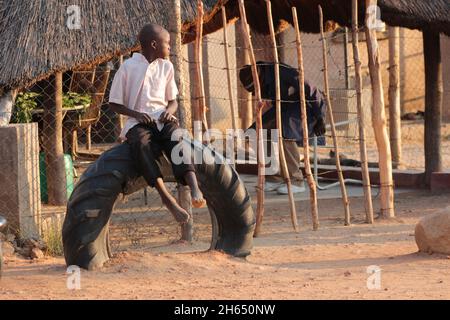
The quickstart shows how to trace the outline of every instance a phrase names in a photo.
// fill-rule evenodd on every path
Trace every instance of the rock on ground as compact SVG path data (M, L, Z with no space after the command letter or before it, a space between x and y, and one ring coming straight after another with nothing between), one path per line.
M415 228L415 239L420 252L450 254L450 207L449 207L439 212L422 218L417 224Z
M13 245L10 242L4 241L1 242L2 248L2 252L5 257L13 256L15 251L15 249Z

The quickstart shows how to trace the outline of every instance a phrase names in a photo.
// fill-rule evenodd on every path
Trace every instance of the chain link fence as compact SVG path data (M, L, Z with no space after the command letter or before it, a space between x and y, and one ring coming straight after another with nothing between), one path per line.
M65 202L84 171L103 152L120 143L118 138L124 120L109 109L107 101L112 80L122 61L129 57L123 56L102 64L83 69L64 72L60 80L54 76L39 81L29 87L20 89L15 101L12 122L19 124L34 123L6 137L10 149L0 151L2 164L11 165L18 155L21 162L10 172L0 172L1 178L11 182L12 188L0 190L0 213L14 207L21 212L16 215L23 219L14 225L28 225L27 220L38 219L37 224L42 227L43 238L54 253L61 254L60 237L58 233L66 209ZM233 128L232 105L235 109L236 129L246 129L253 121L253 99L239 82L238 72L249 61L238 24L227 26L230 66L225 65L223 30L204 37L203 56L203 68L207 106L207 118L211 128L223 131ZM181 236L180 227L164 207L156 191L146 188L127 197L120 197L115 204L110 227L110 240L114 250L132 247L163 246L179 240ZM404 168L424 171L423 129L424 91L424 71L421 33L403 29L400 34L401 51L400 56L402 113L405 119L402 123L402 149ZM342 30L327 34L331 97L341 151L348 159L360 161L354 81L354 68L351 42L345 43L345 36ZM306 80L323 90L322 46L319 35L303 34L303 45ZM363 106L366 112L366 126L369 162L377 163L377 152L370 120L371 97L365 43L360 42L364 81ZM190 108L197 103L193 44L183 45L183 84L186 89L182 101L185 108ZM290 28L277 37L281 62L297 67L297 57L294 32ZM194 240L208 245L211 234L211 223L207 209L197 209L194 213L195 231ZM253 33L253 43L257 60L273 61L270 38ZM379 33L386 101L388 89L388 45L385 33ZM444 168L450 168L450 125L443 124ZM326 130L327 145L319 149L317 156L322 159L331 159L331 130ZM62 92L55 98L61 100L62 110L54 113L55 87L57 81L62 81ZM63 164L65 175L63 181L56 181L58 177L52 174L53 166ZM63 150L52 144L57 134L61 136ZM176 183L168 183L172 194L178 193ZM55 117L62 118L62 128L56 126ZM231 82L229 87L227 79L227 70L231 70ZM20 194L19 198L11 199L10 194ZM33 143L36 134L38 145L28 145ZM9 230L16 234L20 230Z

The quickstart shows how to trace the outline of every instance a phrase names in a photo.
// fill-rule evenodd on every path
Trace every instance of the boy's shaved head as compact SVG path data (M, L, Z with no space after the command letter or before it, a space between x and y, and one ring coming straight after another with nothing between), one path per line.
M141 30L138 36L138 39L140 43L142 48L147 48L153 40L159 41L160 40L162 35L169 32L166 29L161 26L157 24L152 23L150 24L146 24Z

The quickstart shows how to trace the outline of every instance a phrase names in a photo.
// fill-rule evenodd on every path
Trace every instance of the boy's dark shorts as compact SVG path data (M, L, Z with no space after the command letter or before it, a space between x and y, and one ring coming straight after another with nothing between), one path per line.
M126 135L127 143L131 146L132 156L138 170L143 176L149 186L154 187L157 178L163 178L157 160L164 152L168 159L171 160L171 153L173 148L177 146L180 142L171 140L172 134L179 126L174 122L169 122L164 125L163 129L159 131L155 123L149 125L145 124L138 124L131 128ZM187 185L184 177L187 172L191 171L195 172L195 167L191 164L187 164L183 163L175 165L171 161L173 173L176 180L183 185Z

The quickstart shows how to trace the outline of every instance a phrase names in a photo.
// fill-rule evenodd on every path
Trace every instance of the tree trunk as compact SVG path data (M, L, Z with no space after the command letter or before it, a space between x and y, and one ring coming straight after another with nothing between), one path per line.
M252 97L251 93L246 90L242 85L238 85L238 105L239 115L241 119L241 128L246 129L252 124L253 120L253 108ZM244 38L244 34L242 32L242 21L240 18L236 23L235 30L236 52L236 63L237 67L240 68L245 65L250 64L249 51L246 46L246 42ZM238 70L236 75L239 80L239 78L239 68Z
M374 222L370 178L368 166L365 132L366 125L365 120L364 110L362 107L362 86L361 65L359 45L358 16L358 0L352 0L352 37L353 53L355 68L355 86L357 97L357 114L358 118L359 140L361 167L361 171L363 183L363 189L365 201L366 222L371 224Z
M389 27L389 105L389 126L390 140L392 151L392 162L393 168L398 168L401 164L402 160L401 117L400 94L400 69L399 48L400 50L399 41L399 27Z
M328 52L326 39L324 35L323 20L323 14L321 6L319 4L319 12L320 30L323 52L323 60L324 90L332 134L333 143L335 152L336 162L336 168L340 185L342 198L344 209L344 225L349 226L351 222L349 203L344 179L340 162L340 156L336 130L335 127L334 117L332 107L329 90L328 71L327 52Z
M298 62L299 81L300 97L300 109L302 124L302 128L308 128L307 117L305 91L305 82L304 71L303 56L300 31L296 8L292 7L293 18L294 24L294 28L296 35L297 54ZM318 230L319 226L319 220L317 202L317 193L316 184L312 174L311 169L309 150L309 139L308 130L303 129L303 145L304 155L305 173L310 192L310 202L313 225L313 230Z
M261 96L261 91L258 73L257 70L256 61L251 40L249 27L247 21L245 8L243 0L239 0L240 17L242 22L241 24L245 45L248 49L254 83L256 103L255 111L257 138L257 152L258 174L257 199L256 228L255 226L254 236L257 237L260 231L264 214L264 200L265 166L264 143L262 136L263 136L262 121L262 110L263 104Z
M223 34L224 53L225 57L226 68L227 76L227 80L228 94L230 102L230 108L232 120L232 126L233 130L237 130L236 124L235 109L233 92L231 70L229 58L228 38L227 31L227 27L226 10L224 5L221 10L222 12Z
M173 13L169 22L171 41L171 60L173 64L175 73L175 80L179 91L178 98L178 110L177 114L180 126L190 131L191 130L190 111L187 107L186 102L186 89L184 83L183 60L181 32L181 13L180 0L171 0L170 5L171 7L169 11Z
M191 129L190 113L188 108L186 108L183 67L181 32L181 13L180 0L172 0L170 3L170 7L169 11L174 13L169 21L171 40L171 60L174 66L175 78L179 93L178 98L178 112L179 126L190 131ZM181 239L190 242L193 240L193 225L194 225L192 213L191 196L189 187L177 184L178 202L182 208L192 215L189 221L181 226Z
M272 45L274 60L275 65L274 65L276 97L275 96L276 119L276 125L278 132L278 140L281 171L287 185L290 208L291 220L295 231L298 232L297 212L296 212L294 196L293 196L291 183L290 176L287 166L283 143L282 125L281 112L281 103L280 80L279 60L276 40L273 22L271 6L271 2L267 0L266 5L268 17L268 21Z
M373 99L372 110L372 122L379 155L380 194L381 202L381 216L390 218L395 216L394 211L394 201L391 152L390 144L386 126L386 119L384 97L381 74L379 48L375 29L368 25L371 17L368 13L366 16L366 41L368 52L369 69L372 87L372 95ZM366 8L372 5L377 5L377 1L366 0Z
M197 101L196 108L194 114L194 124L200 122L202 123L202 131L194 130L194 135L195 133L194 139L201 141L204 139L200 135L204 129L206 133L208 129L206 114L206 103L204 82L203 71L203 47L202 43L203 33L203 18L204 14L203 7L203 2L200 0L198 2L198 12L196 33L195 50L196 76L195 80L198 84L197 89L198 87L197 96ZM209 136L205 138L209 143Z
M11 120L12 113L15 100L17 94L17 90L14 90L6 92L1 96L0 97L0 126L5 126L9 124Z
M62 122L63 118L62 113L62 73L58 72L54 75L50 77L49 84L44 92L45 97L44 108L44 112L43 145L46 157L47 187L49 205L64 205L67 199L66 190L66 178L62 137Z
M425 155L425 174L427 186L430 186L432 173L442 171L441 129L441 118L443 93L442 70L442 66L440 48L440 38L438 33L430 30L423 30L423 39L425 66L425 137L424 141Z
M227 79L228 95L230 106L230 114L232 119L233 139L232 148L227 149L227 157L230 161L233 166L235 165L235 153L234 151L237 146L236 131L237 127L236 122L236 112L235 101L233 93L232 78L231 68L229 58L229 49L227 29L227 18L225 6L222 6L221 12L222 12L223 35L223 39L224 51L226 67ZM231 154L228 153L229 150ZM231 137L227 137L228 139Z

